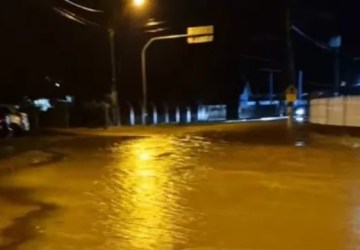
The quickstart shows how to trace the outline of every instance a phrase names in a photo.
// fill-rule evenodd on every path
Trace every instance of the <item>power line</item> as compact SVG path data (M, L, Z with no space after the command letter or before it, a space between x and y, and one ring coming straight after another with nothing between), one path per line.
M321 42L320 42L313 38L308 35L300 29L297 27L293 25L292 26L292 30L294 31L309 41L313 43L318 47L325 50L332 50L327 45Z
M79 8L86 11L97 13L102 13L105 11L101 10L90 8L86 6L81 5L70 0L63 0L67 3L71 5Z
M72 12L63 8L55 7L51 8L58 14L68 19L79 23L86 26L100 27L101 26L97 23L91 21L79 16Z
M73 15L69 13L65 10L60 8L54 7L53 8L51 8L55 11L54 12L68 19L79 23L83 25L87 25L86 23L80 20L80 19Z

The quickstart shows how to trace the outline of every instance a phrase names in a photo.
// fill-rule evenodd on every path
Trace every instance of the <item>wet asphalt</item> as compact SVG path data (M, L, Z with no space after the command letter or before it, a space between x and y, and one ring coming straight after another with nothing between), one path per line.
M0 174L0 250L15 249L65 249L122 249L126 250L179 249L262 249L280 250L297 249L360 249L360 150L353 142L345 144L343 139L314 135L304 126L289 128L286 123L258 123L212 126L181 132L181 128L150 136L103 137L99 136L54 136L37 144L37 148L54 153L54 157L47 161Z

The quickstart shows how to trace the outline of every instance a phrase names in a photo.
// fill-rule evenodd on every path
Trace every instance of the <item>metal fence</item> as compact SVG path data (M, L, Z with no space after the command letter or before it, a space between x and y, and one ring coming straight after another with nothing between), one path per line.
M318 124L340 126L356 127L360 127L360 96L343 96L339 97L334 97L324 98L312 99L310 103L310 122L314 124Z

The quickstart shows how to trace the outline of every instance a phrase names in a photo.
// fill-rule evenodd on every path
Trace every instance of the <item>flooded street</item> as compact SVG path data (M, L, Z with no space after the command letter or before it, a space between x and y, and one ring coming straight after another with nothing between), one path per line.
M322 138L312 137L305 131L287 131L284 124L266 125L227 125L226 129L214 126L204 131L162 134L145 137L92 137L80 136L52 142L52 149L66 156L61 160L0 175L0 250L15 249L27 250L86 249L159 250L163 249L240 250L336 249L347 250L360 249L360 149Z

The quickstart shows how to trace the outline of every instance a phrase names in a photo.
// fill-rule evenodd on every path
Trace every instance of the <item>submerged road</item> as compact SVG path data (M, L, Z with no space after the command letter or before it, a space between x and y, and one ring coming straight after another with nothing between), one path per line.
M360 249L360 148L353 144L311 135L304 129L289 130L281 123L212 126L207 129L179 133L180 128L174 129L175 133L166 133L145 137L119 137L81 136L53 138L47 149L65 156L52 161L5 173L0 172L0 250L8 249L35 250L102 249L127 250L198 249L281 250Z

